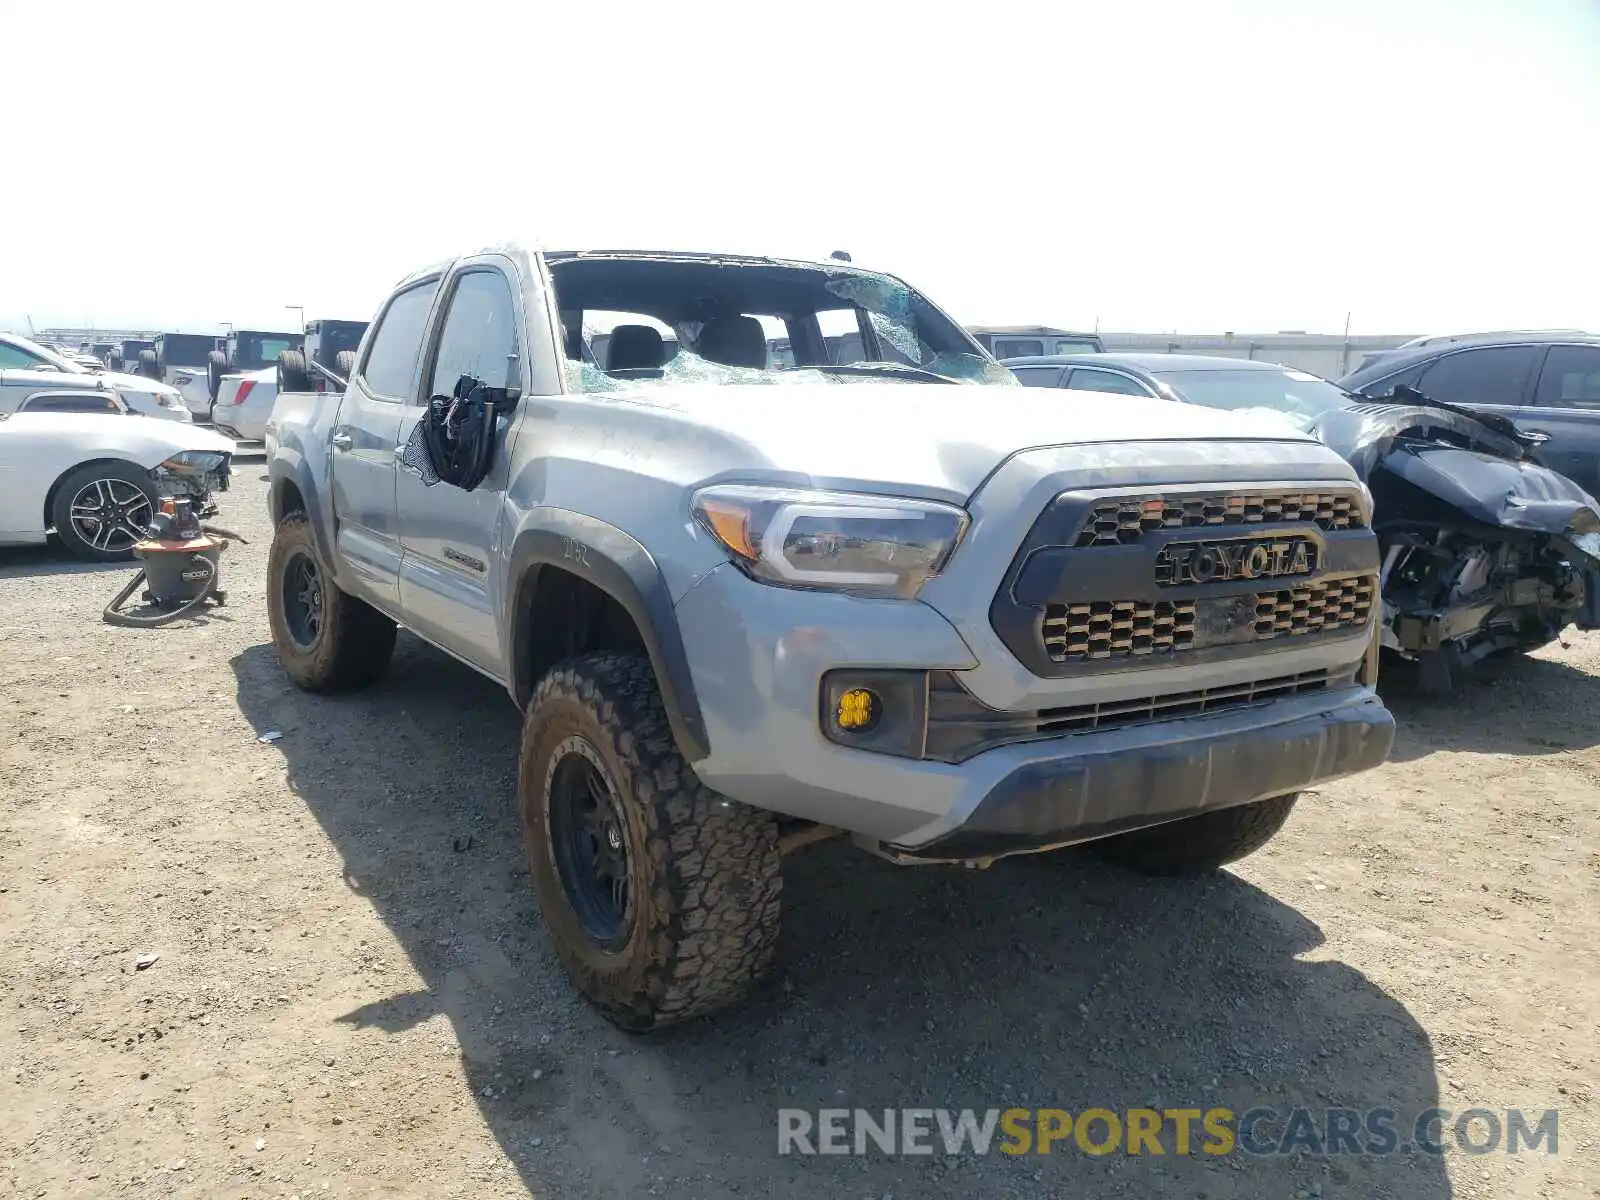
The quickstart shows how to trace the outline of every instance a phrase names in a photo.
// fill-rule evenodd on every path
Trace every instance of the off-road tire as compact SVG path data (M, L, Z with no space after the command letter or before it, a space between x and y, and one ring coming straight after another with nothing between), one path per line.
M348 382L354 375L357 360L355 351L343 350L337 352L334 359L334 371Z
M1086 848L1101 858L1142 874L1154 876L1183 876L1203 873L1243 858L1260 849L1282 828L1294 806L1298 792L1243 805L1230 807L1088 843Z
M287 392L308 392L313 390L313 383L307 368L306 358L302 352L291 350L286 350L280 353L277 363L277 387L280 394Z
M156 380L160 380L162 374L156 351L147 349L139 351L138 358L138 374Z
M781 866L776 822L771 814L728 799L702 784L676 748L650 662L642 657L599 652L560 663L540 682L526 711L518 788L530 873L554 948L579 990L613 1023L630 1032L645 1032L719 1010L742 999L772 965L779 929ZM556 752L575 738L585 741L622 811L630 894L617 950L608 950L585 929L560 876L551 837L550 799Z
M124 368L124 360L122 354L117 351L112 351L107 354L105 360L106 367L109 372L118 373L122 373Z
M291 513L278 523L269 553L267 577L267 608L272 637L284 670L297 686L316 693L355 690L375 682L385 672L391 660L397 632L394 622L366 603L338 589L317 552L309 520L304 513ZM285 572L300 554L309 556L321 573L321 627L310 647L302 647L291 633L286 619L283 586Z
M132 560L135 556L131 545L113 551L98 549L82 536L71 520L72 501L84 487L98 480L114 481L130 485L142 493L149 505L149 513L153 516L159 503L159 493L149 473L127 462L100 462L79 467L64 477L53 492L48 518L64 548L76 558L91 562L115 562ZM147 523L139 520L136 525L142 529Z
M222 377L229 370L225 354L220 351L214 350L208 353L207 368L208 394L213 410L219 394Z

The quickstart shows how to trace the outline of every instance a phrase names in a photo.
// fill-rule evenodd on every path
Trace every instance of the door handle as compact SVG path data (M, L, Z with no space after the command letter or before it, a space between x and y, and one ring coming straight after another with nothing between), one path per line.
M1529 428L1525 428L1520 431L1527 437L1541 443L1549 441L1551 436L1547 431L1541 429Z
M347 451L351 449L353 445L353 438L348 433L340 432L333 434L330 440L333 447L338 450Z

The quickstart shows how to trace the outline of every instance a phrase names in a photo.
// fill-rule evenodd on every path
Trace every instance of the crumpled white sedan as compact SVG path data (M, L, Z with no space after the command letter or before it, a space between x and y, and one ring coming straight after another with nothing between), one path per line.
M214 510L213 493L227 489L235 442L213 431L185 423L145 420L123 415L25 411L0 416L0 544L43 544L52 528L68 552L90 561L113 561L131 558L134 544L142 538L162 498L190 498L204 515Z

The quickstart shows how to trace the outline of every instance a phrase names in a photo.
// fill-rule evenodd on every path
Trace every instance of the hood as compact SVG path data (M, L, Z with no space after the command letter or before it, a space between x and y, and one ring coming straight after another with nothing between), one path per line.
M1591 558L1600 555L1600 501L1570 479L1539 462L1530 446L1496 424L1482 421L1463 410L1404 404L1364 404L1326 414L1315 428L1327 444L1348 460L1362 479L1377 490L1386 473L1454 509L1476 524L1561 537ZM1378 518L1404 522L1407 514L1379 511Z
M182 396L179 390L172 386L145 376L119 372L103 372L94 377L106 380L120 391L130 391L156 395Z
M1324 412L1311 426L1311 431L1347 460L1364 480L1402 438L1472 448L1513 462L1529 458L1529 447L1498 427L1487 423L1464 410L1415 404L1367 403Z
M776 471L820 479L873 481L966 499L1004 460L1028 448L1113 442L1216 441L1283 442L1315 446L1316 438L1288 427L1197 406L1155 399L1087 393L1017 386L963 386L853 380L843 385L800 383L782 385L654 386L588 394L586 401L606 400L658 412L664 420L680 419L712 429L739 446L739 455Z
M109 392L113 390L112 385L103 381L105 377L99 374L79 374L51 371L8 368L0 370L0 382L7 385L48 390L85 392L102 391Z
M237 448L233 440L211 430L184 423L118 414L103 414L23 412L5 418L0 428L52 434L72 443L84 462L96 458L128 459L153 468L174 453L189 450L235 453Z

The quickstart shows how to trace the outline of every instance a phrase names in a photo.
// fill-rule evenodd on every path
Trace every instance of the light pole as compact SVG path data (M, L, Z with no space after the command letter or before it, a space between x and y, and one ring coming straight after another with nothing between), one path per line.
M305 331L304 307L297 305L284 305L286 309L297 311L299 315L302 335Z

